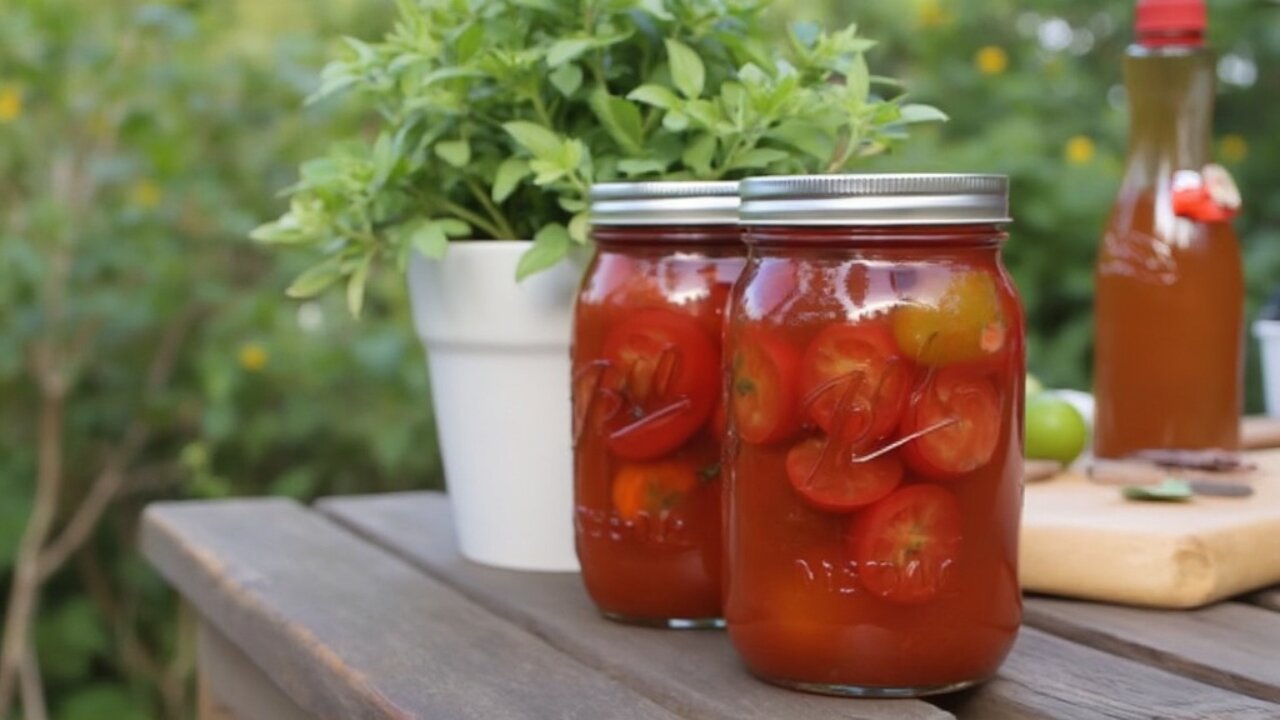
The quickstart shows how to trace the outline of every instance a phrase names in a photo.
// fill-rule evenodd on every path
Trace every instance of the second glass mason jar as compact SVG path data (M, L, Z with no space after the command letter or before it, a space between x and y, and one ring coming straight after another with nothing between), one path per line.
M1025 370L1023 308L1000 258L1007 215L1007 178L981 175L867 175L752 179L743 182L741 217L751 258L732 299L725 344L729 406L726 453L728 552L726 617L732 642L754 673L771 682L811 691L862 696L911 696L956 690L992 676L1011 647L1021 619L1016 550L1022 483L1022 413Z
M722 490L720 461L724 414L721 402L721 342L728 295L746 260L737 222L737 182L656 182L601 184L591 190L592 237L599 248L578 295L572 351L576 543L586 589L603 614L616 620L668 627L708 627L722 624Z

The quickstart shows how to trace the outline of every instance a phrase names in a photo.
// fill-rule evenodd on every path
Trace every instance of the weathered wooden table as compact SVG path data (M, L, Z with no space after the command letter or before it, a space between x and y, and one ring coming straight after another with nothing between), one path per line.
M1043 598L1028 598L1025 625L1012 654L994 681L960 695L922 700L849 700L801 694L765 685L747 676L721 631L672 632L623 626L599 619L574 574L525 574L473 565L458 556L445 497L433 492L325 500L312 509L281 499L155 505L147 511L141 542L146 555L200 613L201 718L261 720L384 718L713 718L722 720L980 718L1147 718L1280 719L1280 588L1193 612L1150 611Z

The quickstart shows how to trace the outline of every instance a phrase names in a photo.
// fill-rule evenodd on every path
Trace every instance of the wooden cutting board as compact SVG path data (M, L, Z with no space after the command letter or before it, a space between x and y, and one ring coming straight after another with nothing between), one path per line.
M1026 487L1020 553L1022 584L1025 590L1079 598L1163 608L1187 608L1200 606L1265 586L1280 583L1280 449L1249 453L1259 467L1252 480L1256 494L1247 498L1196 497L1188 503L1137 502L1123 499L1118 488L1091 484L1081 475L1071 472Z

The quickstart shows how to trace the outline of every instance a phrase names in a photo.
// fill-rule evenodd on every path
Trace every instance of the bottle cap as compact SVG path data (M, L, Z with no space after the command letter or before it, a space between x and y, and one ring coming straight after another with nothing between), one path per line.
M1207 8L1204 0L1138 0L1136 19L1136 33L1140 41L1161 44L1184 42L1190 38L1198 39L1203 36L1207 26Z

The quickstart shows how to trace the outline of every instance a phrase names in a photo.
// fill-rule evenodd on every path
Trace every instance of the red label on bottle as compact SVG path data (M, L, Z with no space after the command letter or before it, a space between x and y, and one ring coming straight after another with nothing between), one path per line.
M1174 212L1177 216L1204 223L1215 223L1231 221L1238 213L1243 202L1237 186L1229 172L1219 164L1209 164L1199 171L1185 170L1175 173L1172 183L1172 203Z

